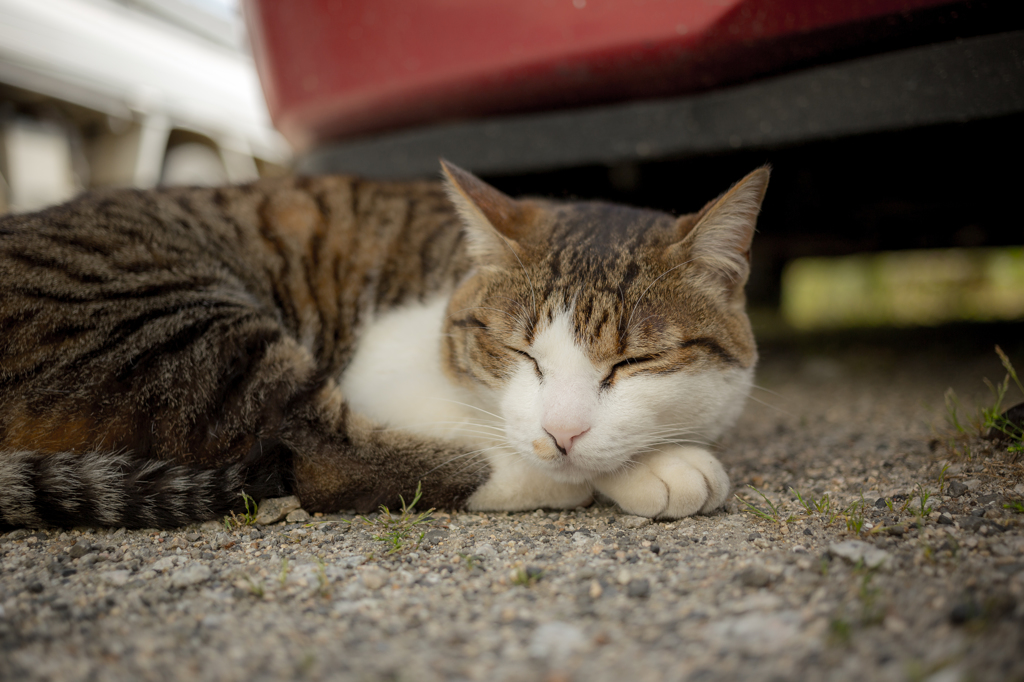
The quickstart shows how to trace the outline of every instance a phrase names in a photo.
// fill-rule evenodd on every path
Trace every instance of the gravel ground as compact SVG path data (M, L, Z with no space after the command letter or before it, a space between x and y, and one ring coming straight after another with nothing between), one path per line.
M764 345L759 392L721 448L737 492L771 518L763 518L736 497L720 513L668 523L627 516L600 501L588 509L501 514L436 513L414 526L417 517L330 515L310 519L301 509L272 524L270 503L257 525L210 524L173 531L15 531L0 537L0 678L11 680L558 680L764 680L1024 680L1024 515L1003 507L1024 498L1024 463L984 440L951 439L942 408L944 391L951 386L966 404L987 394L981 378L1001 379L1004 374L991 347L996 340L1024 367L1020 325L827 339L791 339ZM788 490L800 490L808 510Z

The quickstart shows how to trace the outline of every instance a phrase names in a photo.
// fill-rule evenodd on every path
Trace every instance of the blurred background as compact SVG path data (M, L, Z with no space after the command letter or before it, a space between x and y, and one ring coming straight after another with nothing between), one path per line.
M68 199L86 189L114 186L152 187L158 184L217 184L248 181L270 172L283 172L291 160L290 147L272 127L253 64L237 2L225 0L0 0L0 211L28 211Z
M1024 319L1024 226L1017 199L1024 182L1024 5L1017 1L867 0L827 3L809 0L320 0L0 0L0 211L31 211L95 187L241 182L282 173L351 172L382 179L436 177L439 156L454 161L511 194L606 199L678 212L694 211L758 165L772 164L773 177L755 242L749 298L760 337L777 333L853 328L931 327L952 322L1019 322Z

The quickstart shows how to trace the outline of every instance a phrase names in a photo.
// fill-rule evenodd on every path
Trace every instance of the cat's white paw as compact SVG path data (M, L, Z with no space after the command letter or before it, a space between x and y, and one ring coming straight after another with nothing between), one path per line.
M467 501L466 508L475 511L511 511L534 510L540 508L567 509L589 505L592 501L592 489L589 483L573 484L555 481L518 457L502 456L491 458L491 475L487 482L474 492Z
M697 447L685 446L643 455L636 460L631 468L612 474L602 475L593 481L596 488L616 501L626 512L642 516L662 518L678 518L712 511L724 503L731 488L727 474L719 461L707 451Z

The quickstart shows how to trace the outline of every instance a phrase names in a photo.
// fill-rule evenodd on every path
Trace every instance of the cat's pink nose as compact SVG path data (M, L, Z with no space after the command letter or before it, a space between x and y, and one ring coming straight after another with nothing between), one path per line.
M545 423L543 427L547 433L551 436L560 450L567 454L570 452L576 440L590 430L589 426L569 424L549 424Z

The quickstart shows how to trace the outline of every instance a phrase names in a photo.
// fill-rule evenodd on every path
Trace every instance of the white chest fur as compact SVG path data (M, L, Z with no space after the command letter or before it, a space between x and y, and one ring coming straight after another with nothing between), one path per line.
M480 423L499 421L468 405L473 397L447 380L440 367L440 336L448 299L439 297L423 304L417 303L390 311L374 319L363 331L354 357L341 378L341 390L354 410L388 427L472 444L488 441L483 435L495 429L475 426Z

